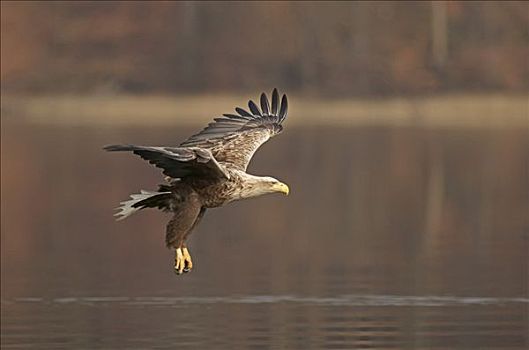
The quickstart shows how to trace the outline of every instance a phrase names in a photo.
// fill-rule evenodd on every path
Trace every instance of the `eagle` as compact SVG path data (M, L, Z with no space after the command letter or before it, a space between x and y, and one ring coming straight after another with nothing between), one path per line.
M289 194L289 186L273 177L252 175L246 172L250 160L259 147L272 137L282 132L283 128L282 124L287 116L288 102L285 94L279 99L278 90L274 89L271 96L271 105L264 92L260 97L260 107L250 99L247 110L239 107L235 108L235 114L225 114L221 117L216 118L203 129L175 147L126 145L111 145L103 147L107 152L123 151L132 152L162 170L165 177L165 183L159 185L157 191L142 191L138 194L130 195L131 199L121 202L116 215L118 221L144 208L155 208L173 214L167 225L165 241L167 247L175 251L175 273L179 275L191 271L193 263L185 241L201 220L208 209L222 206L234 201L251 198L273 193Z

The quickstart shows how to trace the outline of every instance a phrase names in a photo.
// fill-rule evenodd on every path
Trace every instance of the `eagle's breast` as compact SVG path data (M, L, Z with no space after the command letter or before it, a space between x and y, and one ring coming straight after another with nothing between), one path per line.
M200 197L204 207L211 208L219 207L232 201L240 199L240 194L244 186L244 182L237 170L229 171L230 179L205 180L193 181L190 184Z

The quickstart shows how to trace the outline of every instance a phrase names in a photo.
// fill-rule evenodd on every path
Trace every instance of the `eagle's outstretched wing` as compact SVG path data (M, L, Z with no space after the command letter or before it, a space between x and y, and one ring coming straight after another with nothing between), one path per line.
M235 108L236 114L224 114L223 117L217 118L205 128L182 143L180 147L199 147L210 150L217 161L223 163L227 163L242 170L246 169L253 155L258 148L271 137L281 132L283 128L282 123L286 118L288 107L287 96L283 95L280 103L278 91L274 89L272 93L271 106L264 92L260 98L261 109L252 101L248 101L249 112L241 108Z
M110 145L103 148L108 151L131 151L146 160L150 163L162 169L164 174L173 178L181 178L189 176L197 176L213 178L223 177L228 179L229 175L221 164L220 165L212 154L210 150L197 147L155 147L128 145Z

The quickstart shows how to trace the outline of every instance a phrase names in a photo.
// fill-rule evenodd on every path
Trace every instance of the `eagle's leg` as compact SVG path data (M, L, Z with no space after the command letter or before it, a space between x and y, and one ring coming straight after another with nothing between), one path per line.
M175 253L175 263L174 270L175 268L175 273L180 274L183 272L185 263L184 264L182 248L176 248Z
M177 196L175 196L174 215L167 225L166 240L166 246L175 250L175 262L174 269L175 273L179 275L183 273L188 272L192 269L193 265L190 254L185 243L187 237L191 232L206 210L202 208L200 201L196 193L185 188L181 188Z
M184 263L184 267L183 271L184 273L188 272L192 269L193 265L192 261L191 256L186 246L182 250Z
M183 243L181 248L184 262L184 267L182 271L185 273L189 272L193 267L193 265L190 253L185 244L186 243ZM187 238L194 228L196 227L203 217L206 211L206 209L201 207L200 211L191 228L186 234L184 237L184 241ZM176 264L175 267L176 269Z
M183 273L187 273L188 272L192 269L193 265L190 253L185 245L181 247L180 247L175 250L175 273L179 275Z

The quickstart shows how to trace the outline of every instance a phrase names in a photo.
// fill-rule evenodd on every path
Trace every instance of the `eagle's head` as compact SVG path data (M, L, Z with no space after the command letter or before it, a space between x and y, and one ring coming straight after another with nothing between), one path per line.
M289 193L289 186L284 183L272 177L263 177L261 183L262 187L265 191L265 193L276 193L274 192L282 193L286 195L290 194Z
M282 193L288 196L289 192L289 187L284 183L272 177L266 176L254 176L248 174L248 177L246 177L240 194L242 198L250 198L260 196L265 194L274 193Z

